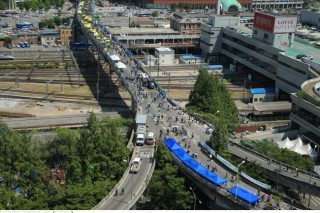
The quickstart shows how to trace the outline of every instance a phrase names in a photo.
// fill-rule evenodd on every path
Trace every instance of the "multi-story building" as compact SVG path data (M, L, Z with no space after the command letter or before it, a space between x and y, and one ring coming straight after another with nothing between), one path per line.
M203 9L207 8L208 9L215 9L218 2L218 0L208 1L210 0L143 0L139 1L135 0L125 0L126 3L131 4L135 4L142 7L149 8L160 8L158 9L168 8L170 9L173 4L177 5L181 4L185 5L186 4L190 5L190 9ZM251 8L252 2L254 1L250 0L239 0L239 3L245 8ZM229 1L224 1L227 2Z
M304 2L303 0L284 0L286 1L280 0L253 0L251 9L255 10L258 9L284 9L282 8L291 9L302 9L302 6Z
M201 24L203 19L208 19L209 15L201 13L194 13L194 14L179 12L175 12L170 18L170 28L176 31L178 31L182 34L187 34L200 35L201 33Z
M313 143L320 144L319 140L320 136L320 50L310 45L299 42L294 39L294 34L296 27L297 17L287 16L274 16L267 14L259 13L255 13L254 25L251 34L245 32L247 28L236 21L234 17L218 16L213 16L209 17L209 22L202 24L202 33L200 39L201 48L211 61L219 61L219 63L231 64L236 67L236 72L243 72L246 77L250 74L251 78L256 79L264 78L271 83L271 87L275 89L275 101L288 100L293 102L292 111L290 117L293 126L300 128L300 134L313 138ZM305 58L300 59L298 54L313 55L315 60L311 61Z
M62 45L66 45L67 47L72 41L73 43L73 31L72 27L64 27L66 28L61 28L60 31L61 41Z
M304 24L314 25L315 26L320 27L320 9L306 9L308 10L303 10L301 11L300 20L301 23Z
M189 4L191 9L202 9L206 8L211 9L217 8L216 7L218 0L209 1L207 0L152 0L125 0L126 3L131 4L135 4L142 7L149 8L160 8L158 9L167 8L171 8L171 5L174 4L178 5L181 4ZM239 0L239 2L243 8L250 9L280 9L284 8L289 9L301 9L304 2L303 0L285 0L287 1L279 0Z

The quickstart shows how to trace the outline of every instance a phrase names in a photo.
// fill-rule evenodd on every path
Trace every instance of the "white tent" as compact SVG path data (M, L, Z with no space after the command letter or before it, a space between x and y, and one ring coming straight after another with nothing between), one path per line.
M296 139L291 141L287 138L285 140L276 142L277 146L280 148L286 148L302 155L307 155L313 158L314 159L316 159L318 155L316 151L312 149L311 145L309 144L304 145L300 137Z
M302 155L309 155L309 151L304 148L304 145L301 139L299 138L295 139L297 140L293 140L295 141L295 145L289 149L291 150L298 153Z
M285 140L277 142L275 143L277 144L279 148L285 148L289 149L295 145L296 144L292 141L289 141L291 140L287 137Z
M111 60L115 61L119 61L120 59L118 55L112 55L110 56Z
M116 63L116 67L120 69L125 69L126 67L126 65L121 62L117 62L119 63Z

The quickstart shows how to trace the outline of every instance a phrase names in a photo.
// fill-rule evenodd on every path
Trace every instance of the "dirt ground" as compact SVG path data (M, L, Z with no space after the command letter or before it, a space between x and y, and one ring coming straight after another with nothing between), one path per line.
M94 111L92 112L98 113L104 110L96 103L87 103L85 104L68 102L54 101L40 101L28 99L6 98L0 98L0 117L13 117L13 115L21 114L27 116L49 116L62 115L79 114ZM93 95L87 86L79 88L72 88L64 85L64 94L75 94L79 95L90 96L93 98ZM24 89L29 89L32 91L44 91L45 88L41 88L41 86L32 86L20 85ZM60 89L53 85L50 90L56 94L60 94ZM126 98L130 95L124 91L120 91L119 93L121 97ZM2 87L0 90L0 94L7 94ZM131 103L132 102L125 100L129 108Z

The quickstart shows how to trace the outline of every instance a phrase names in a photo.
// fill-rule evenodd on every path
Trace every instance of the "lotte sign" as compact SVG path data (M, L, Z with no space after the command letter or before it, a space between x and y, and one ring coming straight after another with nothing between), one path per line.
M273 16L268 14L256 12L254 16L254 26L261 29L274 33L292 33L296 31L297 19L297 17L291 16Z

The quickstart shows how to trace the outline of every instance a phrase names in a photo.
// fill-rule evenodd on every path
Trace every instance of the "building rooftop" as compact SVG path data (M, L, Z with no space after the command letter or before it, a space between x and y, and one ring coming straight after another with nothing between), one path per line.
M265 114L260 112L267 112L284 111L291 111L292 104L288 101L278 101L276 102L267 102L253 103L249 105L252 105L254 108L256 113L261 114Z
M173 51L172 52L174 51L170 48L164 47L160 47L155 49L158 50L160 52L167 51L171 51L169 52Z
M209 14L199 13L189 13L177 11L177 13L176 11L173 15L173 17L181 19L188 16L188 17L193 18L208 18L209 16Z
M253 94L262 94L271 93L275 93L275 89L273 88L252 88L251 90L250 88L250 93Z
M122 27L118 27L116 28L108 28L108 31L113 35L119 35L123 34L130 35L151 35L168 34L179 34L179 32L172 29L158 28L136 28Z
M312 60L315 62L320 63L320 49L307 44L302 43L295 40L292 46L291 47L287 47L283 48L288 54L290 56L296 58L297 55L302 54L309 56L313 56L314 59Z

